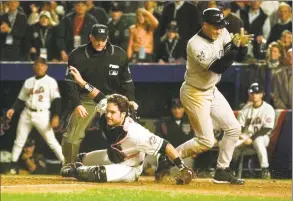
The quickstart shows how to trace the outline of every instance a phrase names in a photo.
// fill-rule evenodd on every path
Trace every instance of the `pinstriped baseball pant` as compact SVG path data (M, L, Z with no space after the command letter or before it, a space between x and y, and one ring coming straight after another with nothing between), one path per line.
M224 136L221 145L217 162L217 168L224 168L229 167L237 140L238 140L241 133L241 127L234 114L229 104L222 94L218 90L215 86L207 90L200 90L183 82L180 91L180 98L192 126L195 131L196 138L194 138L184 143L176 148L177 150L183 158L206 151L212 148L214 144L214 136L212 119L222 129L224 130Z

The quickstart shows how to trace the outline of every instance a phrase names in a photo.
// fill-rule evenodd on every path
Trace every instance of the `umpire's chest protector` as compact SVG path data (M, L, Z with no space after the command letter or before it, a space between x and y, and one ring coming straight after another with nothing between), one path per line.
M116 46L109 44L106 46L106 50L99 54L94 54L90 43L80 47L73 51L71 56L75 56L72 59L72 66L76 67L79 70L82 77L94 86L106 94L117 92L120 86L121 76L124 71L128 71L128 65L126 53L120 48ZM76 53L73 52L76 51Z

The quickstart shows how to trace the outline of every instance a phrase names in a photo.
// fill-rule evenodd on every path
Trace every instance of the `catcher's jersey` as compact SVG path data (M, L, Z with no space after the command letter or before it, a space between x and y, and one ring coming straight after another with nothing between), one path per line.
M209 70L209 68L213 62L217 59L219 59L224 56L224 46L231 41L231 37L228 31L224 28L221 33L217 40L213 41L203 36L203 34L201 31L195 35L188 41L187 48L187 60L185 78L186 83L197 88L202 89L208 89L212 87L218 83L221 79L221 75L213 72Z
M130 166L134 166L141 165L141 164L145 157L145 154L152 155L157 155L162 145L163 141L163 139L158 136L157 136L150 132L150 131L139 124L133 121L131 118L127 117L125 121L124 128L127 132L127 133L126 137L119 142L121 146L122 150L122 151L129 159L122 163Z
M39 79L36 79L36 77L32 77L27 79L23 85L18 97L21 100L25 101L26 106L33 109L39 109L37 110L44 109L49 109L51 105L52 100L56 98L60 98L60 94L59 90L58 85L55 79L47 75Z
M242 109L239 113L238 118L239 123L240 121L241 126L246 128L246 134L250 134L252 135L259 131L262 127L270 128L274 129L275 115L275 111L272 106L267 103L264 100L263 103L260 107L256 108L253 107L253 104L249 104Z

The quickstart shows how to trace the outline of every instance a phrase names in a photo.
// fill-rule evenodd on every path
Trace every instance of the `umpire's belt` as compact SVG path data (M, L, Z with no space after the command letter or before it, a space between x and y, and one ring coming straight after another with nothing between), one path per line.
M27 109L33 112L41 112L47 110L45 109L35 109L28 107L26 107Z

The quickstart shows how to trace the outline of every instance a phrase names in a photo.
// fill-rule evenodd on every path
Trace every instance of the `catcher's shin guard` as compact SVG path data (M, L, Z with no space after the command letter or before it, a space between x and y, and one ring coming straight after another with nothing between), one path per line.
M102 183L107 182L106 170L104 166L81 166L76 169L77 173L77 174L76 178L83 181L93 182L97 182Z

